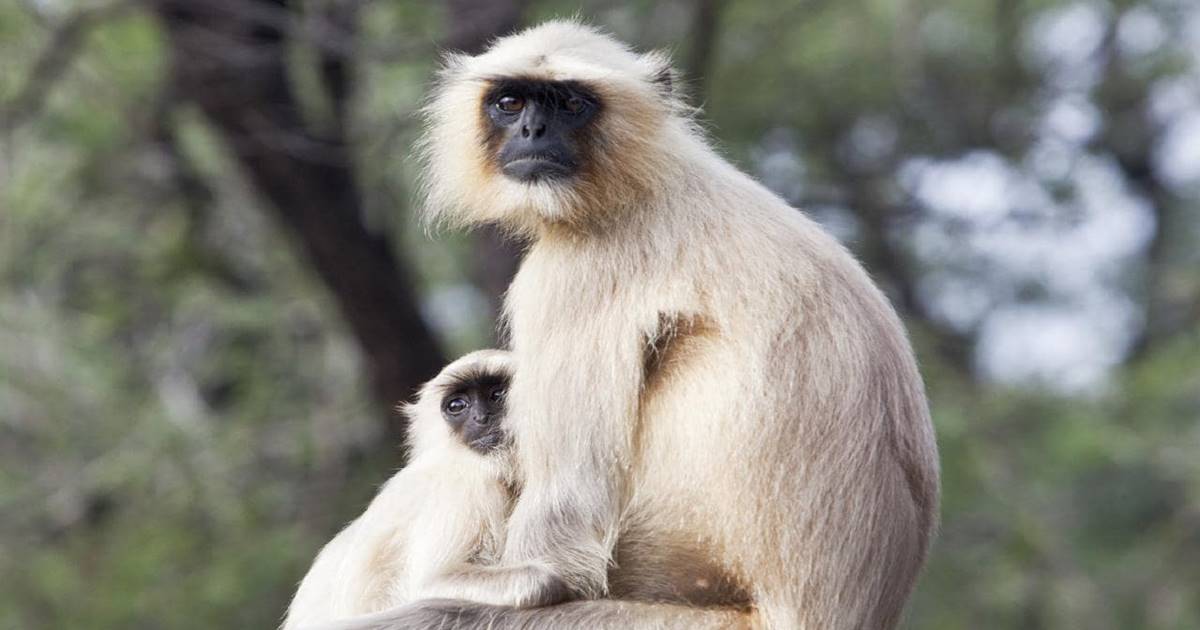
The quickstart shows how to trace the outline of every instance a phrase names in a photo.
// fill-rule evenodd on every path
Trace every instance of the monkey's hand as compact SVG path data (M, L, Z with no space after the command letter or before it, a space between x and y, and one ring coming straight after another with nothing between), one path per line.
M480 603L521 608L539 607L563 602L573 597L573 593L565 580L547 566L531 563L512 566L485 566L467 565L431 580L429 584L417 590L416 597L422 599L467 600Z

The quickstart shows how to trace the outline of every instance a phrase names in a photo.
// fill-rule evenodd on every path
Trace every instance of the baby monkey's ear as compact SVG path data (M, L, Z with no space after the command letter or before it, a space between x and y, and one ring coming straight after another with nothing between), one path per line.
M418 404L414 402L402 401L393 406L393 411L405 421L410 423L416 420L417 416L419 415Z

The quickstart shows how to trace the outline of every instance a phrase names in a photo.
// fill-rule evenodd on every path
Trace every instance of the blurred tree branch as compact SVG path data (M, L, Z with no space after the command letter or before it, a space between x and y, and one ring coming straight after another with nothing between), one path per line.
M345 136L348 128L348 106L351 100L354 44L357 40L361 0L331 0L318 10L318 28L323 29L321 40L345 42L343 46L320 48L319 70L330 102L337 134Z
M49 40L31 67L21 90L11 99L0 107L0 128L6 131L14 129L41 110L55 84L63 77L82 48L91 30L98 25L121 14L136 5L135 0L121 0L107 4L77 10L52 27Z
M164 26L171 54L171 79L181 98L196 105L225 140L246 175L298 241L301 248L332 295L364 353L371 385L379 403L388 406L408 397L419 383L434 375L444 359L420 313L410 274L384 237L369 230L362 218L363 203L344 123L320 133L305 123L297 95L289 84L288 60L292 34L291 21L278 19L278 12L295 10L290 0L216 0L199 4L186 0L158 0L153 5ZM340 121L349 100L353 60L347 46L322 48L321 73L328 97ZM357 2L330 2L324 14L341 34L353 37ZM400 435L398 423L388 421L393 438Z
M499 36L509 33L518 27L529 0L445 0L448 20L448 33L443 43L444 47L461 51L468 54L477 54L482 51L489 41Z

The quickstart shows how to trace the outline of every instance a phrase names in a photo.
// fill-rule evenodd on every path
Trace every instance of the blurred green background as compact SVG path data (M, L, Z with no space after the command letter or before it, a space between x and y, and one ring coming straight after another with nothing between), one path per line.
M920 356L943 452L943 527L905 623L907 628L1200 628L1200 4L1189 1L893 0L578 2L342 0L0 0L0 628L272 628L315 552L401 463L400 425L388 408L450 357L492 343L493 309L516 255L490 233L427 236L414 219L417 111L442 48L477 50L493 35L549 17L578 15L641 47L671 50L714 141L730 159L826 225L859 255L905 317Z

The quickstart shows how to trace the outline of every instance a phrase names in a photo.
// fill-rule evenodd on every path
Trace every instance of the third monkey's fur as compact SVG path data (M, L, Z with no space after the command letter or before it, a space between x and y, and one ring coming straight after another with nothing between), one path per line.
M937 517L939 475L935 441L922 384L908 340L893 309L852 256L815 223L716 154L671 88L670 69L663 55L637 53L592 28L560 20L499 40L481 56L450 56L429 108L427 186L432 220L453 225L496 223L532 242L506 298L507 321L518 365L508 401L524 488L511 517L503 562L514 573L466 578L454 596L493 604L421 602L349 627L410 627L415 624L500 628L605 627L726 627L733 624L778 628L878 630L895 627L925 558ZM573 178L521 183L503 177L489 155L483 99L498 79L578 82L599 96L599 110L581 146L583 169ZM530 568L549 570L578 597L659 601L655 605L603 600L520 610L555 600L544 593L551 583Z

